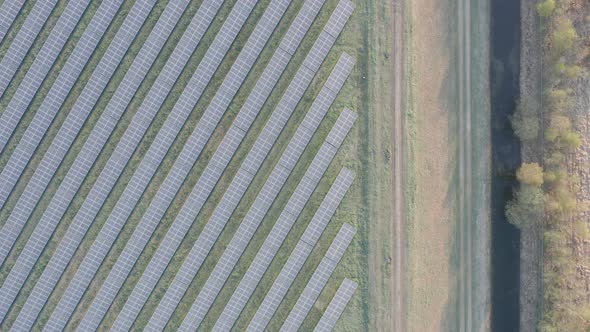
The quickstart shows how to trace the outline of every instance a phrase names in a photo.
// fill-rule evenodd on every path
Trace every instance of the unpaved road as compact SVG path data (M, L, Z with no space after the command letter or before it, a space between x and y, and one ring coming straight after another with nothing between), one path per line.
M403 211L404 207L403 198L403 154L404 140L402 98L403 66L403 33L404 23L403 0L393 0L393 32L394 38L392 54L394 59L394 67L392 80L393 84L392 102L393 108L393 132L392 139L393 155L391 159L392 178L393 188L393 204L394 210L392 214L393 234L392 256L393 260L392 283L392 300L393 306L392 323L393 331L406 331L405 319L404 301L406 297L404 293L403 282L403 278L404 256L403 251L404 247L403 243L404 221Z
M459 162L459 213L460 245L459 312L459 323L460 331L473 331L472 316L472 264L473 258L472 225L473 220L472 209L472 159L471 104L471 16L470 0L460 0L458 8L458 23L459 79Z

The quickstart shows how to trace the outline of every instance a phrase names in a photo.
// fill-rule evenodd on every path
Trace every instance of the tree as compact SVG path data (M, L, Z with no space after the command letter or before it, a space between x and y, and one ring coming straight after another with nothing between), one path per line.
M581 138L579 134L575 132L569 131L568 131L561 136L561 142L569 151L573 151L577 149L581 146Z
M521 185L519 189L515 193L515 198L508 203L506 210L506 215L509 222L520 228L535 222L541 222L543 214L544 197L542 189L540 187L529 185Z
M516 173L517 178L521 184L529 185L539 187L543 184L543 170L541 166L537 163L523 163Z
M578 35L570 19L564 17L560 17L557 21L556 28L551 34L551 42L554 49L558 54L563 54L574 45L574 42L578 39Z
M511 124L514 131L521 141L529 141L533 140L537 138L540 130L540 122L537 113L522 105L519 105L514 113L510 118Z
M537 8L538 14L542 17L547 17L551 15L555 9L556 5L554 0L546 0L542 2L537 4Z

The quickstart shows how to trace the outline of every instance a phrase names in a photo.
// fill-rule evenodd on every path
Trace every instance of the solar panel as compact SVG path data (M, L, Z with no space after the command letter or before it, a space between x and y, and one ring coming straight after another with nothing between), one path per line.
M19 13L25 1L26 0L14 0L12 1L4 1L0 9L0 43L2 42L7 33L14 21L16 17Z
M258 227L290 175L291 171L283 167L279 162L267 180L244 219L201 290L181 325L180 330L196 330L201 323L232 271ZM318 183L312 183L304 177L295 190L272 229L262 248L259 252L255 260L258 264L252 268L257 272L263 271L261 265L270 264L281 244L298 217ZM284 159L289 148L295 145L307 146L311 138L304 141L298 140L296 134L290 142L281 159ZM321 167L317 160L325 157L318 155L309 168ZM257 282L249 275L247 280ZM302 148L297 160L301 156ZM317 111L312 108L310 112Z
M297 73L255 143L214 212L176 276L174 281L159 304L148 325L148 329L160 330L164 328L193 278L216 240L239 201L244 194L265 157L269 152L293 110L313 77L313 73L301 66ZM185 204L185 208L180 212L175 222L182 222L188 229L198 211L192 201L201 201L205 199L199 197L198 183ZM314 56L327 56L327 51L322 55L316 52Z
M332 331L336 323L342 314L347 305L351 299L358 285L357 283L349 279L344 279L328 306L314 330L314 332L328 332Z
M56 4L58 0L48 0L46 1L40 1L36 2L12 42L1 61L0 62L0 97L2 96L24 58ZM5 137L1 137L0 141L8 140ZM4 1L5 4L11 1Z
M270 232L265 241L222 312L213 329L215 331L226 331L232 328L272 261L300 213L304 205L317 185L318 181L313 181L304 176L284 210ZM278 304L287 291L304 262L319 238L353 180L354 174L344 168L338 176L311 221L303 235L280 274L272 288L260 308L261 314L257 313L250 326L263 330L274 313L275 308L269 304ZM308 169L318 168L325 170L325 159L332 160L333 155L322 155L321 149ZM338 130L347 124L340 120L336 124L331 131ZM290 213L287 207L291 206Z
M349 224L344 224L336 236L311 278L308 282L301 295L282 326L280 331L297 331L310 310L316 301L351 241L356 231L354 227ZM259 330L251 324L247 330Z
M83 33L45 98L40 106L0 175L0 182L3 188L0 192L0 208L2 207L25 168L70 91L75 83L121 5L123 0L103 1ZM36 91L42 81L32 80L31 76L25 76L3 116L23 114L33 98ZM44 71L46 75L52 64L46 58L48 52L45 45L33 64L30 70ZM55 59L59 50L57 45L50 45L51 50L50 55ZM65 38L61 38L60 42L65 44ZM52 42L51 35L47 42ZM2 149L2 142L0 142L0 152Z
M9 104L0 117L0 152L4 148L31 101L50 70L69 37L91 0L81 0L69 2L50 33L25 76L19 85ZM20 30L15 39L0 64L0 96L4 91L28 51L20 48L19 38ZM28 25L28 18L20 31L26 30L34 24L36 29L42 27L36 22ZM26 39L27 49L31 46L32 40ZM12 46L19 45L17 52ZM45 11L42 16L47 19ZM51 4L55 1L46 1ZM49 8L54 6L48 3ZM34 35L38 35L38 29Z

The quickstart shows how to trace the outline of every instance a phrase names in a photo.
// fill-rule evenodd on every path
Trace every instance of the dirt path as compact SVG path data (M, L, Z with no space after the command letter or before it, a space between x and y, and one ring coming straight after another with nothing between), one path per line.
M404 247L402 233L404 229L403 202L403 173L402 175L404 137L403 122L402 97L403 67L403 29L404 25L403 20L404 15L403 8L403 0L394 0L392 8L393 12L393 20L394 24L393 29L394 40L392 53L394 58L393 83L392 103L393 107L393 133L392 138L393 156L391 160L393 191L393 202L394 210L392 214L393 233L393 237L392 255L394 264L393 269L393 290L392 294L393 304L392 326L395 331L406 331L404 319L405 313L403 306L405 297L403 290L403 276L404 256L403 251Z
M459 38L459 95L460 99L459 126L459 169L460 185L459 189L460 223L460 292L459 307L460 331L472 331L473 327L472 320L472 268L473 254L472 231L472 178L471 153L472 149L471 134L471 45L471 17L470 0L462 0L458 7L459 26L458 30Z

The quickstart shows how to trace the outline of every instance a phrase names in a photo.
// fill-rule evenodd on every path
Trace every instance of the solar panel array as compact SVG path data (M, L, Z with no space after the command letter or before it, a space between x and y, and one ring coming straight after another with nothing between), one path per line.
M271 116L225 193L209 221L200 235L172 284L159 304L148 325L149 329L161 330L165 326L208 253L254 177L263 161L275 142L315 74L309 67L318 68L309 63L321 63L333 44L333 40L318 39L312 48L287 89L276 109ZM199 187L195 187L176 219L188 225L193 222L198 211L199 201L203 197ZM239 115L236 119L237 124L242 122Z
M108 115L114 112L118 113L120 117L142 81L161 48L165 42L182 13L184 9L173 5L174 10L161 16L165 21L158 21L154 34L150 34L146 43L147 47L142 48L110 102L90 136L51 201L34 230L25 247L19 256L20 264L14 265L19 269L14 269L0 291L0 299L7 293L7 298L15 298L26 276L38 258L76 193L98 154L103 147L106 139L116 124L116 119ZM21 196L13 214L9 218L7 225L21 229L37 202L30 199L40 197L39 193L33 197ZM140 135L135 128L131 128L135 139ZM111 127L107 129L102 119L110 122ZM20 213L23 209L19 203L25 206L26 214ZM165 24L157 31L159 22ZM3 243L3 249L7 243ZM103 139L98 139L96 135Z
M10 45L4 56L0 62L0 97L4 95L6 89L40 31L57 3L57 0L47 0L45 1L37 1L31 10L29 14ZM4 1L5 3L11 1Z
M197 214L240 144L250 126L251 122L258 114L290 60L292 56L279 47L266 67L237 116L242 119L246 116L250 121L235 121L220 144L195 186L201 190L198 202L192 205ZM183 221L179 219L171 227L130 296L112 328L114 330L128 330L133 323L177 249L186 233L192 224L191 220ZM321 7L322 2L315 0L308 0L304 4L302 9L293 22L282 40L298 40L294 45L296 49L311 24ZM167 177L175 177L179 181L164 181L151 204L159 200L166 200L166 208L171 202L171 196L164 194L168 192L176 193L180 188L179 184L183 182L196 159L195 155L188 165L177 160ZM217 93L203 117L206 118L211 109L221 113L229 105L221 101L217 102L218 97L224 98ZM284 1L281 12L275 10L267 12L276 15L283 12L289 2ZM235 63L243 68L239 56ZM189 151L200 148L190 145ZM149 222L156 224L161 217ZM237 87L232 90L232 97L237 91ZM261 24L261 30L269 30L265 28ZM254 52L248 51L243 54L251 54ZM195 134L203 131L198 129ZM251 63L246 68L251 68ZM244 49L248 49L248 43Z
M238 55L169 171L159 167L223 61L259 0L231 1L231 10L166 119L129 181L117 183L225 0L203 0L182 35L160 71L128 125L69 225L46 266L39 267L43 272L30 291L21 290L110 137L149 73L192 0L168 0L154 25L120 81L109 94L108 102L89 134L84 136L81 149L45 204L39 204L65 158L155 6L158 0L132 0L129 12L56 133L50 145L0 229L0 267L5 261L34 211L40 206L32 231L14 251L15 263L5 267L6 278L0 288L0 321L15 331L31 330L106 201L117 185L125 188L99 232L79 265L70 267L76 273L65 283L50 317L43 318L45 331L63 331L75 312L86 310L81 320L73 323L81 331L97 330L165 214L293 0L270 0ZM60 55L65 61L15 147L0 174L0 210L4 206L54 120L126 0L101 0L68 54L61 52L89 7L90 0L69 1L56 11L57 0L36 1L0 62L0 99L51 15L56 17L30 66L18 83L0 118L0 153L5 147L29 107ZM282 76L326 0L305 0L255 85L185 202L130 295L121 295L126 302L110 329L114 331L130 331L138 316L245 137ZM163 330L266 159L344 27L354 8L351 0L340 0L227 188L172 281L147 323L146 331ZM180 331L197 331L265 216L270 210L352 70L355 60L346 53L342 54L281 155L182 322ZM311 162L213 329L217 331L230 330L267 270L356 120L355 113L345 108ZM346 223L338 234L283 326L283 330L298 329L334 270L356 230ZM286 265L301 269L354 178L351 171L343 169L315 214ZM154 176L161 170L167 175L104 281L95 281L101 286L88 309L76 309ZM357 284L343 284L316 329L331 330L353 294ZM0 44L19 13L25 0L14 0L0 4ZM291 269L280 290L286 293L297 273ZM26 297L23 307L13 306L18 297Z
M87 229L106 199L108 195L155 116L183 69L188 60L212 21L222 1L204 1L173 53L166 63L125 133L91 191L78 214L82 225ZM113 221L110 217L98 235L57 307L54 316L59 317L60 325L65 324L80 300L82 294L78 293L78 289L86 289L117 236L121 226L116 230L117 225L113 225ZM199 76L205 86L223 58L224 54L219 52L221 47L230 48L233 39L229 37L225 23L220 34L225 38L229 38L220 45L209 47L218 53L213 56L207 56L202 60L194 76ZM243 13L237 15L230 15L227 20L233 25L231 29L239 31ZM201 91L189 83L182 94L191 93L196 100ZM178 4L170 3L172 7L181 12L186 8L186 0L179 9ZM193 108L196 101L189 105L183 105L182 107ZM60 313L56 315L58 308ZM163 35L164 40L168 37ZM124 223L125 219L119 222Z
M189 330L196 329L202 322L231 273L263 219L281 190L303 151L311 139L312 133L307 128L299 127L300 131L296 133L279 162L267 180L246 216L240 225L234 236L213 270L182 323L181 330ZM320 179L319 177L314 179L304 176L292 195L272 230L267 245L260 253L259 259L265 259L270 263L287 234L306 204ZM336 153L316 157L307 170L322 175ZM247 277L246 282L251 284L257 281ZM336 126L342 126L342 122L338 122Z
M19 122L28 106L53 65L69 37L89 4L90 0L81 0L69 2L52 30L25 76L18 87L9 104L0 117L0 151L2 151ZM10 75L10 79L18 67L10 69L14 71ZM0 77L4 79L5 75L0 73ZM0 67L6 58L6 55L0 64Z
M160 187L144 216L136 228L132 236L93 302L81 325L92 329L100 323L129 273L134 263L141 253L196 160L248 73L289 5L290 1L284 0L275 0L268 7L231 69L210 105L201 118L194 133L199 139L195 142L190 139L165 181ZM175 135L170 142L162 142L157 138L144 159L146 165L139 167L128 186L139 193L133 201L124 194L119 202L125 206L135 205L164 156L157 156L168 150L174 138L181 128L183 123L182 119L186 119L195 105L186 106L189 98L196 98L193 93L183 94L178 104L179 108L172 111L166 123L160 132L164 135ZM120 219L121 226L126 220L116 208L112 214ZM227 134L239 142L244 135L240 132L236 138L233 131ZM221 33L218 40L231 41L227 33ZM237 9L236 14L247 18L248 14L243 8L241 14ZM203 80L203 76L197 68L196 78ZM237 33L241 26L234 24L232 29ZM214 48L211 54L220 54ZM230 20L227 24L235 23Z
M23 205L34 207L37 203L68 150L92 109L138 32L153 7L155 0L139 0L134 4L102 58L94 70L90 78L44 156L24 191L17 204L17 210L24 211ZM64 270L80 241L73 241L70 229L66 234L65 241L61 242L56 252L45 269L41 277L42 282L38 282L33 289L19 315L17 322L19 326L31 326ZM14 293L8 295L0 288L0 303L6 304L11 303L22 284L22 278L14 279L9 283L13 286ZM4 183L4 171L0 176L0 183ZM26 220L33 209L31 208L23 219ZM17 260L14 271L21 263ZM75 233L79 234L80 230L76 228ZM0 186L1 191L6 187ZM4 298L9 295L9 299Z
M180 330L190 330L199 326L219 293L258 227L282 188L286 184L287 179L320 124L319 120L312 128L300 125L274 169L271 173L239 227L193 304L182 325ZM294 223L315 188L314 183L310 183L305 176L287 204L277 224L288 223ZM322 119L331 105L335 95L330 90L329 94L323 93L326 89L318 95L307 116ZM309 165L310 169L320 168L329 164L318 161ZM336 67L334 71L345 70L350 68ZM273 240L281 241L273 236ZM335 75L331 75L330 79Z
M266 326L314 247L353 181L355 174L346 169L342 169L312 219L272 286L253 321L253 327L262 329ZM228 331L232 328L269 266L294 222L287 212L284 217L282 215L273 228L225 307L212 331ZM332 131L349 128L347 123L343 126L335 126ZM315 158L323 158L319 156Z
M27 185L15 209L19 212L21 220L27 220L65 156L103 91L151 10L156 0L138 0L134 4L85 86L66 118ZM22 169L10 166L10 161L0 174L0 207L4 203L12 191L18 178L22 173ZM13 154L12 158L20 158L14 164L27 164L29 159L23 154ZM20 223L13 232L20 232Z
M342 314L347 305L351 299L358 285L357 283L349 279L344 279L328 306L314 330L314 332L329 332L333 330L336 323Z
M3 170L0 176L0 185L9 187L0 192L0 209L3 205L11 191L24 170L56 115L98 44L124 0L103 1L77 43L65 64L61 69L59 75L37 111ZM23 114L26 110L41 82L26 75L4 114ZM47 55L41 54L30 69L38 71L36 65L39 61L46 64L44 70L46 75L51 65L47 60L40 61ZM56 59L58 50L54 43L52 55ZM60 42L65 42L66 35ZM47 42L53 42L49 37Z
M7 33L21 9L24 4L25 0L13 0L11 1L4 1L0 9L0 43L2 42Z
M313 306L351 241L357 230L349 224L344 224L336 236L311 278L307 284L298 300L286 319L281 328L281 332L291 331L296 332L299 328L310 310Z

